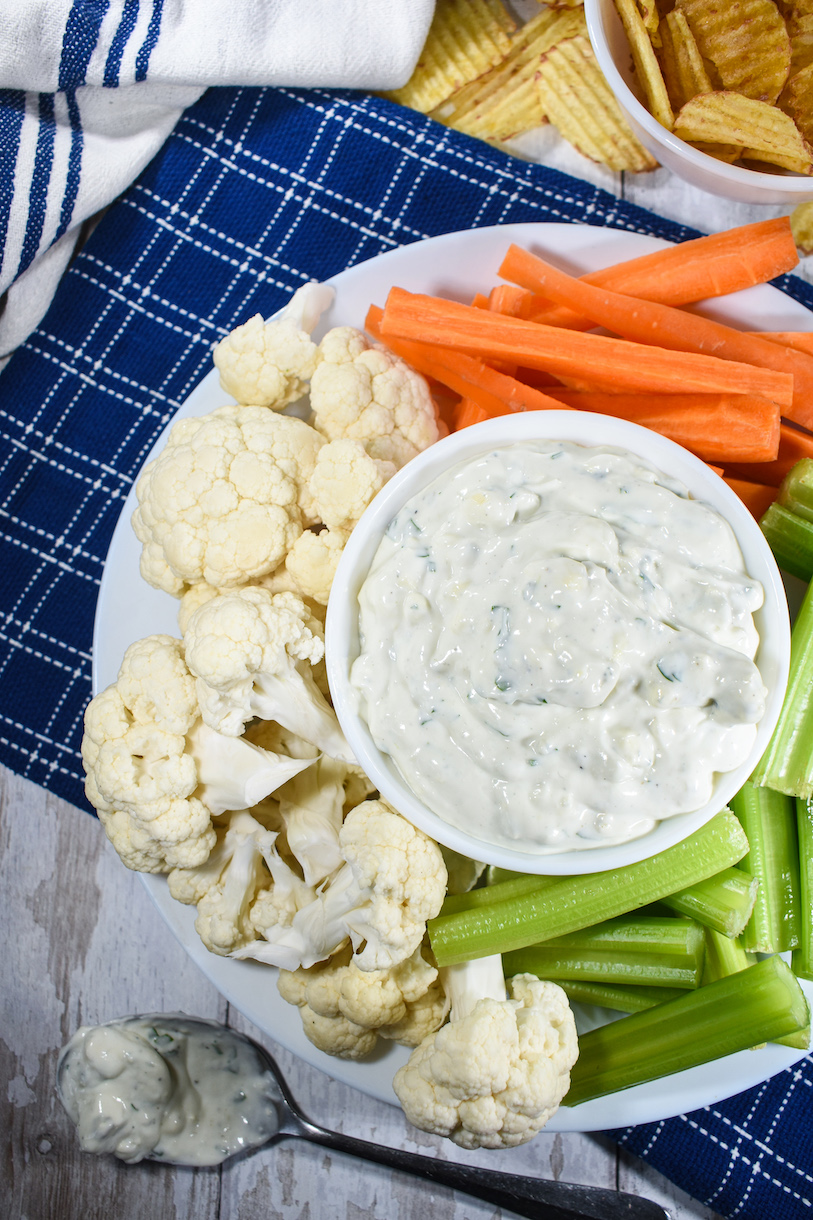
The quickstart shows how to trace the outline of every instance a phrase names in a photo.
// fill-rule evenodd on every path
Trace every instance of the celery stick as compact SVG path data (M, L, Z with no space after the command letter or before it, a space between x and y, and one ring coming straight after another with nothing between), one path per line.
M809 1022L808 1005L794 974L779 956L764 959L738 973L685 993L679 998L610 1023L580 1036L578 1060L571 1072L571 1086L564 1103L571 1106L683 1070L803 1030Z
M439 915L443 916L472 909L542 890L557 882L560 878L530 874L513 874L511 879L459 894L447 894Z
M739 861L748 850L748 842L736 817L726 808L687 839L645 860L599 874L561 878L547 888L471 910L434 918L428 925L432 948L439 966L444 966L530 945L583 928L639 908L715 874Z
M805 458L796 463L783 480L777 497L778 503L795 514L813 522L813 459Z
M813 800L809 798L805 800L797 799L796 804L800 873L799 896L799 943L792 956L792 968L797 975L809 980L813 980Z
M711 929L706 929L706 957L702 980L703 986L748 968L756 960L753 954L746 952L739 940L726 937ZM811 1029L807 1028L772 1040L795 1049L808 1050Z
M521 876L526 876L527 874L515 872L496 865L488 865L485 873L486 885L490 887L515 878Z
M789 795L804 798L813 796L813 645L813 583L806 593L791 635L791 657L789 681L783 705L775 731L751 779L755 783Z
M600 982L682 988L699 986L705 953L705 941L702 928L690 919L660 918L653 916L625 915L604 923L505 954L503 960L506 974L529 973L548 980L573 979Z
M751 915L757 897L758 881L742 869L731 867L713 877L704 880L676 894L661 899L661 904L681 914L688 915L704 925L731 937L740 935Z
M749 851L742 865L760 882L753 913L742 934L743 947L747 950L768 953L785 952L799 944L799 862L795 804L789 797L765 787L757 787L749 781L732 800L731 807L738 817L749 841Z
M813 575L813 522L798 515L774 501L760 520L760 526L770 546L779 567L804 581L809 581Z
M705 963L702 978L702 985L706 985L719 979L727 977L749 967L757 959L746 951L739 939L726 937L713 929L706 928L706 946Z
M557 980L559 985L565 992L572 1003L580 1003L586 1005L595 1005L626 1013L639 1012L683 995L683 990L674 988L588 982L583 980Z

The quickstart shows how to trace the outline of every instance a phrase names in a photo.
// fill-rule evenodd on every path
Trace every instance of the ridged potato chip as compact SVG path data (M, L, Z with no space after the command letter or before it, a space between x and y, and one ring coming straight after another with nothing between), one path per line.
M793 75L788 82L779 100L780 107L793 119L801 133L809 143L813 143L813 63Z
M676 113L690 99L701 93L712 92L713 87L701 55L685 15L681 10L674 10L666 15L660 23L661 48L658 56L671 104Z
M791 230L797 247L801 253L807 255L813 252L813 202L804 202L796 206L790 215Z
M516 35L510 52L499 64L458 91L430 113L430 117L456 129L485 140L498 141L505 140L542 124L546 118L534 79L542 56L560 41L587 31L582 7L561 9L545 8L528 22Z
M772 103L776 101L789 75L791 56L790 37L781 14L773 0L676 0L676 8L685 14L703 58L711 62L719 75L724 91L734 91L756 100Z
M664 127L671 129L674 117L666 87L660 67L643 19L637 5L636 0L615 0L615 5L627 35L638 79L647 99L647 107L653 115Z
M674 135L689 142L721 143L743 146L745 158L769 163L803 174L810 174L813 169L813 158L811 149L790 117L775 106L731 91L698 95L686 104L675 118Z
M813 63L813 0L797 0L787 10L785 16L786 24L791 44L791 70L795 71Z
M579 36L558 44L544 58L539 70L537 82L544 110L549 120L570 143L586 157L604 164L614 170L631 170L635 172L656 168L657 163L634 136L599 68L587 37Z
M418 111L428 113L462 86L473 80L500 61L511 49L511 35L516 28L516 23L500 0L437 0L434 17L418 64L409 81L402 88L387 92L384 96Z

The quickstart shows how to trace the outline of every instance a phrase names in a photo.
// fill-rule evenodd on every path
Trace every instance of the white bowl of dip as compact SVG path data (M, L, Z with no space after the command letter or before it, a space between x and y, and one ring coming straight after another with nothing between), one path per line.
M344 550L332 588L327 616L326 639L327 673L334 705L344 732L360 764L388 802L406 818L442 844L466 856L520 872L561 875L602 871L641 860L683 840L720 810L748 779L769 740L779 715L787 682L790 648L790 626L787 600L779 571L759 526L740 500L714 471L679 445L640 426L616 418L573 411L527 412L484 422L447 437L411 461L379 493L354 530ZM666 816L630 839L573 836L561 846L523 841L516 847L504 833L491 831L467 813L478 800L476 787L462 783L459 796L460 813L447 816L431 806L431 786L419 797L391 756L376 744L364 714L365 701L350 673L360 653L359 594L387 530L402 508L436 481L467 462L504 447L550 441L623 451L683 485L692 500L700 500L728 523L741 552L746 574L763 587L764 599L752 618L760 639L754 659L766 691L765 704L746 757L732 769L714 773L710 799L700 807Z

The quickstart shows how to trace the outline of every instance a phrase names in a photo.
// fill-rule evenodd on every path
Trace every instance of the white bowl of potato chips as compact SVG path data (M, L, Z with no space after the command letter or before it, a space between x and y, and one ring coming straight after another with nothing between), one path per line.
M588 32L598 63L640 142L667 168L697 187L737 201L771 204L794 203L813 198L813 23L804 0L782 0L781 8L772 0L728 0L724 5L708 0L674 0L670 9L655 0L584 0Z

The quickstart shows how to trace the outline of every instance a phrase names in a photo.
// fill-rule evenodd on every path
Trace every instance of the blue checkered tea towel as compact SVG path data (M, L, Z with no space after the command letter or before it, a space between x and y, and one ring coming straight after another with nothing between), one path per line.
M95 600L105 556L123 498L156 437L210 365L212 342L256 311L269 316L307 279L320 280L396 246L454 230L509 222L564 221L614 227L680 241L694 233L546 167L519 161L389 103L350 92L225 88L210 90L185 113L160 153L101 223L67 272L49 312L0 376L3 446L0 476L0 758L8 766L85 809L79 749L83 711L90 696L90 649ZM812 1070L809 1059L751 1091L693 1115L613 1134L717 1212L750 1220L786 1220L809 1215L813 1198ZM813 304L813 290L792 276L777 284L804 304Z
M340 86L369 89L395 88L407 81L421 50L435 6L432 0L229 0L12 0L0 1L0 296L8 294L0 319L0 362L40 321L86 221L113 201L158 151L183 111L210 85Z

